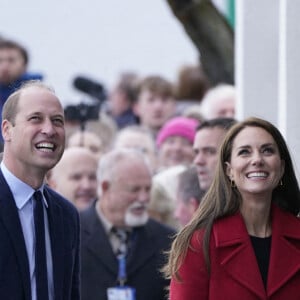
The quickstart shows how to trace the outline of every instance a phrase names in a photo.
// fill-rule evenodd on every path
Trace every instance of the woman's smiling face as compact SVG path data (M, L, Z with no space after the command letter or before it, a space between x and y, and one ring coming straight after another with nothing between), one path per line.
M284 160L281 159L277 144L271 135L266 130L259 127L246 127L237 134L233 141L232 151L231 153L230 162L226 162L227 168L227 174L234 183L242 196L243 200L247 197L255 195L260 197L263 196L271 200L272 192L280 182L284 172Z

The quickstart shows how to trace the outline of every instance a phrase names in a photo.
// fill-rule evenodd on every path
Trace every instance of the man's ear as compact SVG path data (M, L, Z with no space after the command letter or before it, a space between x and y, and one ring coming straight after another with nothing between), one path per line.
M139 116L140 114L140 110L139 103L137 102L135 102L132 107L132 109L135 115Z
M4 141L8 142L9 141L11 140L11 130L12 126L11 122L7 121L9 120L6 120L6 119L2 121L2 134Z
M48 185L50 187L55 190L57 186L57 182L54 178L53 169L50 169L46 174L45 181Z
M199 205L198 201L193 197L192 196L189 200L189 202L191 206L192 211L193 213L198 209Z
M51 177L47 179L47 183L49 186L50 187L55 190L57 186L55 179L54 181L52 177Z
M110 185L109 181L106 181L106 180L102 182L101 185L102 192L105 192L109 189Z

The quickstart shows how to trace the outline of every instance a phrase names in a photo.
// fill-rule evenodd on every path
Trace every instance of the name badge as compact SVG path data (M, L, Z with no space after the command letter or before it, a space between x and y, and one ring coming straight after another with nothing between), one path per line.
M135 289L131 287L125 286L119 286L121 287L116 287L108 288L107 291L108 300L135 300Z

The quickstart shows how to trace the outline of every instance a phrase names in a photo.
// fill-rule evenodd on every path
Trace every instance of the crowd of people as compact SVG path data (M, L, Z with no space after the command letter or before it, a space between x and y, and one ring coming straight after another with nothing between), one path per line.
M178 74L178 82L173 83L157 74L142 77L130 72L122 74L108 94L104 108L100 111L98 120L85 120L84 127L81 121L65 118L64 109L55 92L42 81L43 76L27 72L28 52L16 42L0 39L0 107L2 111L2 124L3 150L0 168L0 240L4 246L0 252L0 295L6 299L51 300L57 299L84 300L102 299L165 300L205 299L299 299L300 237L300 196L297 180L288 148L279 130L267 120L253 118L239 121L235 119L236 95L234 85L222 84L212 87L200 66L185 66Z

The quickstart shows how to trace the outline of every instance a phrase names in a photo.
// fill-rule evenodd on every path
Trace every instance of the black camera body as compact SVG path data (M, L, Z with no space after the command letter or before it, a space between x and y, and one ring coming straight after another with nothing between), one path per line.
M97 100L97 104L86 104L84 101L77 105L70 105L64 108L65 117L66 121L79 122L82 130L84 130L86 122L90 120L98 120L101 107L102 103L106 100L106 92L104 87L102 84L82 76L76 76L73 82L74 87L82 92L86 93L94 99Z
M67 106L64 110L65 115L65 119L68 121L77 121L81 123L84 123L90 120L99 120L100 104L89 105L82 102L80 104L76 105L71 105Z

